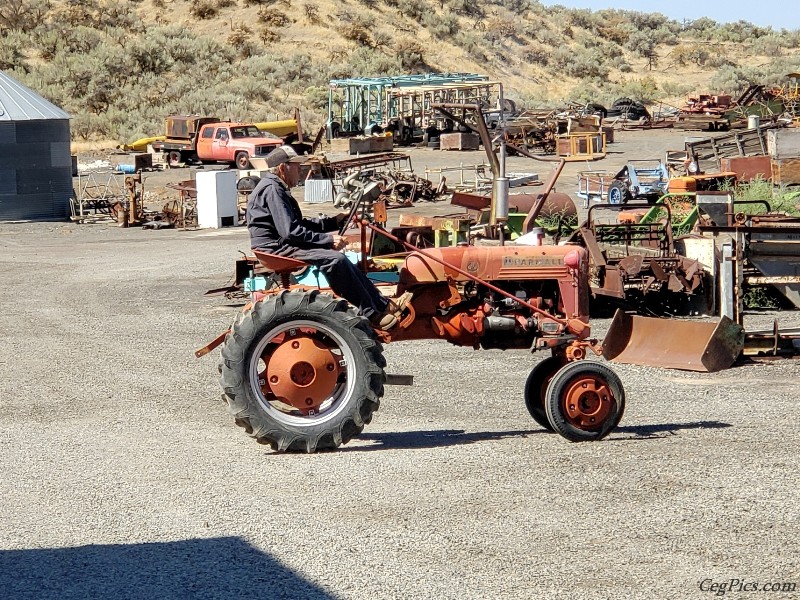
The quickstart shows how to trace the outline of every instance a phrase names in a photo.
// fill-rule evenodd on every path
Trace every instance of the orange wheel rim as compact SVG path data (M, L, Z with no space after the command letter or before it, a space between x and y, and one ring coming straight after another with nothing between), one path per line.
M337 358L325 344L319 340L309 337L295 337L286 339L266 358L267 367L261 376L263 381L262 389L267 388L270 393L305 414L313 414L333 393L339 377L340 370Z
M583 376L575 379L570 383L565 392L562 401L563 410L567 421L577 428L586 430L600 428L612 413L614 398L607 382L602 378L594 376Z

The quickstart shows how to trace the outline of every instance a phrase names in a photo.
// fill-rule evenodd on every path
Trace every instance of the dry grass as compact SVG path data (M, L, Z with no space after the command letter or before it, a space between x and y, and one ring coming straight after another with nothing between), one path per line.
M101 138L116 134L127 141L160 131L164 111L213 112L219 116L258 121L269 115L286 115L295 106L301 107L308 127L318 126L325 119L325 109L313 99L321 97L330 78L403 74L395 48L399 40L412 40L424 47L424 60L429 70L441 72L478 72L504 83L506 95L526 105L553 105L570 100L595 101L608 104L621 95L636 96L639 88L650 88L652 97L679 106L689 93L733 93L737 90L712 89L712 79L719 73L717 66L679 66L673 58L675 49L699 40L685 31L673 45L669 36L657 36L656 63L651 71L648 61L618 43L599 37L578 13L531 4L527 12L517 16L506 8L511 2L479 2L484 18L449 11L448 6L458 0L446 0L444 11L439 1L422 0L426 9L420 23L400 11L408 0L390 6L381 0L369 4L361 0L276 0L266 7L239 0L232 7L208 0L218 11L212 18L200 19L191 14L191 0L143 0L130 4L108 0L93 0L105 6L132 6L145 31L130 31L126 44L146 42L161 25L178 25L188 41L211 38L232 52L229 74L208 78L207 107L200 88L185 84L187 79L214 71L201 64L176 64L161 72L136 74L138 81L118 90L108 109L86 116L89 92L77 95L66 86L52 86L48 66L53 60L42 60L35 35L18 45L27 63L18 70L24 82L82 119L78 135ZM714 52L767 78L773 71L774 57L756 54L754 44L714 43ZM568 63L585 64L588 71L573 69L570 77L547 56L568 51ZM275 67L276 77L254 72L244 59L255 54ZM782 55L795 58L796 70L800 70L799 43L787 41L781 48ZM349 40L343 35L352 22L364 23L367 34ZM283 26L265 25L264 15L288 15L290 22ZM171 99L156 103L159 89L177 88ZM306 6L315 6L317 18L309 18ZM52 0L52 7L66 6L66 0ZM592 71L603 74L589 79L581 75ZM617 20L624 25L627 17L618 15ZM122 114L106 117L115 109ZM180 102L188 94L192 101ZM50 25L58 27L57 18Z

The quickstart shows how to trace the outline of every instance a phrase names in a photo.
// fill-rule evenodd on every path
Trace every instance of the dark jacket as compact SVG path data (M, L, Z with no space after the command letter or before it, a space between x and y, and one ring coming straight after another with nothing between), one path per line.
M282 180L275 174L265 174L248 197L246 216L251 240L251 248L264 250L279 254L283 253L292 248L316 248L331 249L333 245L333 237L325 232L337 230L337 223L335 217L321 218L304 218L297 202L293 197Z

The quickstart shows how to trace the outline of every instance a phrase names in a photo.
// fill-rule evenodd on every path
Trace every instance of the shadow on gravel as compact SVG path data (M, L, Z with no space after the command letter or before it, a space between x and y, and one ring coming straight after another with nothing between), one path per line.
M253 547L237 536L158 543L107 545L95 545L67 548L0 551L0 588L3 600L60 600L71 599L94 600L202 598L217 599L248 598L329 600L333 596L288 568L269 555Z
M525 437L532 434L547 433L543 428L536 430L524 430L497 432L481 432L467 433L463 430L437 430L379 433L363 433L356 439L377 443L367 446L357 446L340 448L340 451L368 451L392 449L398 449L433 448L447 446L453 446L485 441L497 440L510 437Z
M629 437L615 437L612 439L621 441L630 440L651 439L655 439L667 437L671 435L677 435L677 431L691 429L721 429L732 427L732 424L716 421L699 421L701 422L679 423L669 423L653 425L629 426L619 426L611 434L633 434Z

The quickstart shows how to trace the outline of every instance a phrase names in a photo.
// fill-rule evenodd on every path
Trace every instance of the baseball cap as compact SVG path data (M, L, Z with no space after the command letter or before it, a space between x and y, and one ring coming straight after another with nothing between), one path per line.
M299 156L295 150L290 145L284 145L275 149L268 154L265 159L268 167L271 168L277 167L278 165L290 162L304 162L308 159L303 156Z

